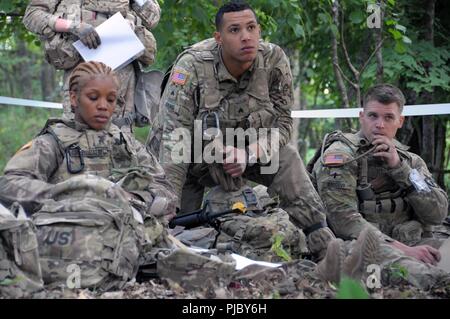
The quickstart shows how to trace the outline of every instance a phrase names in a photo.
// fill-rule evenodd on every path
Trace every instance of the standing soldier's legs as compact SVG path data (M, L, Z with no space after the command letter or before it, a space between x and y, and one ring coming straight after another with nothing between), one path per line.
M74 112L73 112L70 100L69 87L69 79L71 72L74 69L69 69L64 72L63 79L63 118L66 119L70 120L74 118Z

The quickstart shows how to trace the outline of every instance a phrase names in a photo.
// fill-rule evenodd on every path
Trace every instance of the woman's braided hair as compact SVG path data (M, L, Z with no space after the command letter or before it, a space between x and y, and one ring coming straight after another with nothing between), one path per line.
M93 61L83 62L76 66L72 72L69 79L69 91L73 91L79 93L85 84L85 83L99 75L109 76L112 77L114 82L118 88L119 84L118 79L116 73L112 69L112 68L101 62Z

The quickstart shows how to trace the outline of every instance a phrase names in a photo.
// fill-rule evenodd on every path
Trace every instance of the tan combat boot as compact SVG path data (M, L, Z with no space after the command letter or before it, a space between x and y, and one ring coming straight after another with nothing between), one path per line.
M323 260L318 263L316 267L315 272L320 279L331 282L335 284L339 284L341 278L341 274L344 263L345 258L345 254L344 241L341 239L334 239L328 243L326 254Z
M378 264L380 257L380 240L376 229L367 226L360 234L357 240L353 244L350 255L346 257L343 267L343 275L344 275L356 280L361 280L367 271L367 266L371 264Z

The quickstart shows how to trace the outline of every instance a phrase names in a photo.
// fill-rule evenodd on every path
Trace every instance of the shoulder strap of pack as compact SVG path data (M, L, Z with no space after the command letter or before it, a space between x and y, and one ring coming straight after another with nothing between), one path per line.
M60 151L61 151L63 155L67 147L77 144L82 134L82 133L73 128L65 121L61 119L57 118L50 118L46 123L43 129L38 135L49 134L54 138L60 147Z

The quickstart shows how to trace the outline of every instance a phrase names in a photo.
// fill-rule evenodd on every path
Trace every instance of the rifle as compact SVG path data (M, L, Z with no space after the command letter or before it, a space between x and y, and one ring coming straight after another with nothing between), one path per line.
M214 213L207 210L208 206L207 204L201 209L188 213L180 215L172 219L169 224L169 228L174 228L177 226L182 226L188 229L192 228L206 224L214 225L215 220L220 217L225 215L234 213L239 214L244 214L247 210L243 202L237 202L233 204L232 209L221 212Z

